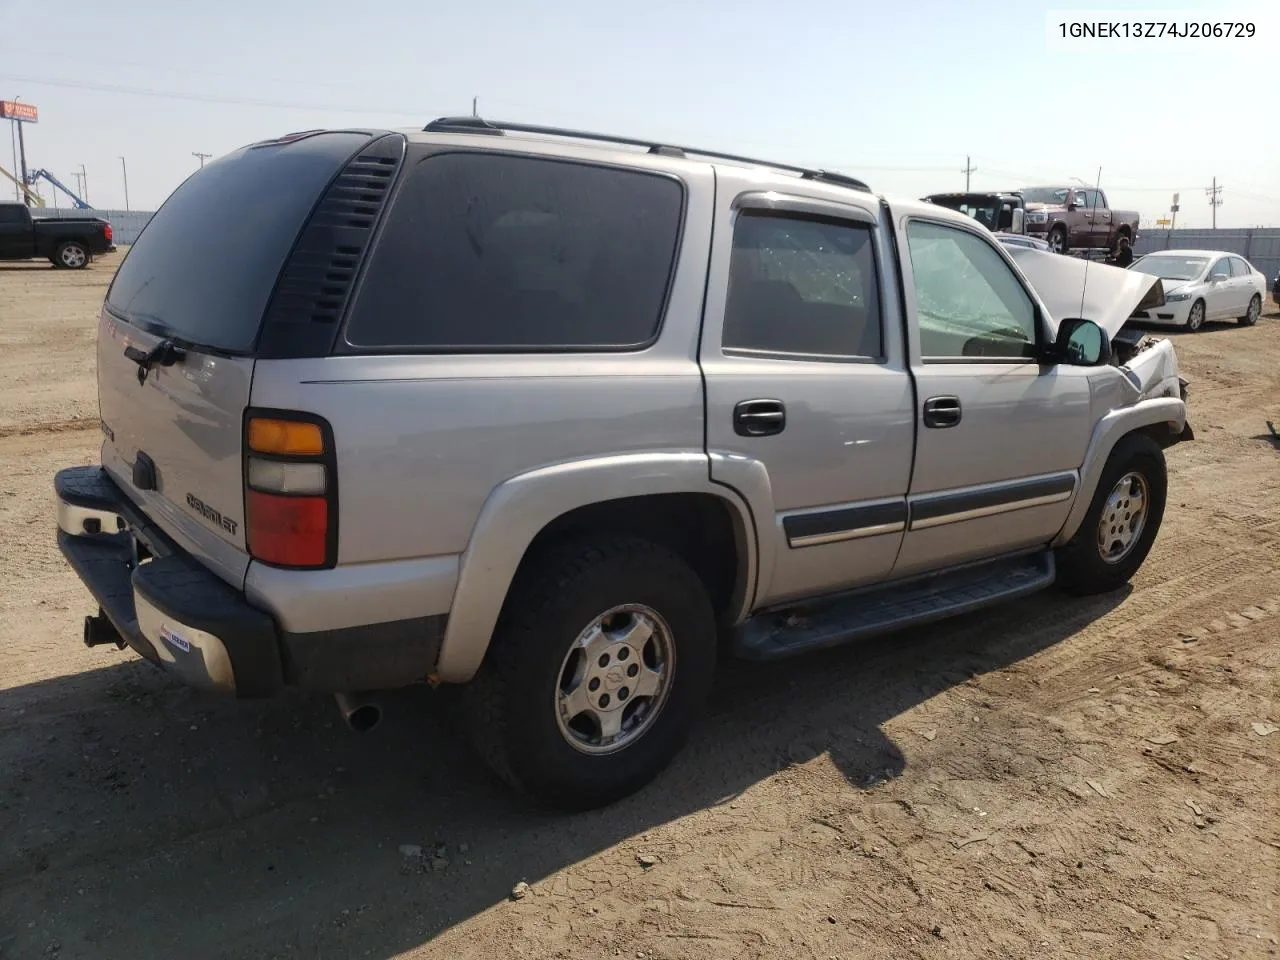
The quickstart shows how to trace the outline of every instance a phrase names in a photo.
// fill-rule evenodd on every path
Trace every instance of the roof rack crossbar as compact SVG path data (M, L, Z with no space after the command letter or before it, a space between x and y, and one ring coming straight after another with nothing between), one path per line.
M465 132L493 134L506 131L593 141L646 148L650 153L671 156L696 156L712 158L795 173L806 179L846 186L869 193L872 189L862 180L837 172L792 165L699 148L661 143L655 141L548 126L511 122L486 120L476 117L439 118L423 127L426 132Z

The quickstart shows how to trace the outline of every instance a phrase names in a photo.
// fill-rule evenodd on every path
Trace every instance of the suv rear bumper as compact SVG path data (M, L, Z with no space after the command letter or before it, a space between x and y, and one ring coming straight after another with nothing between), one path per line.
M93 466L63 469L55 476L60 548L118 634L119 641L190 686L247 697L271 696L287 686L315 691L338 692L401 686L426 677L438 654L443 618L432 617L301 634L281 630L276 620L191 557L141 512L101 467Z

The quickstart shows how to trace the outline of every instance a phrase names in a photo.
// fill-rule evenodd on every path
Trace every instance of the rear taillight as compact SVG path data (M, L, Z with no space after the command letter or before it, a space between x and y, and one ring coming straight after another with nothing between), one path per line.
M111 225L109 223L104 226L104 232L106 241L111 242L113 237L113 233Z
M329 568L336 563L337 527L336 465L331 429L323 419L301 413L251 411L246 415L244 464L246 537L248 551L255 560L275 566L294 568Z

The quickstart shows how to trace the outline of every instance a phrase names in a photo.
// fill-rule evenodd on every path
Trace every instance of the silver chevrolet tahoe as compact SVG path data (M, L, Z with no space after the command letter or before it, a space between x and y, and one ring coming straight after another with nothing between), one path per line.
M1188 436L1184 386L1169 341L1117 336L1094 319L1057 312L1018 262L980 223L931 203L887 200L848 176L639 140L449 117L411 131L308 131L250 145L206 166L174 191L123 259L100 312L97 342L102 464L57 473L58 545L100 607L85 623L85 643L127 645L186 684L249 698L288 688L335 694L352 726L369 728L379 716L375 692L417 683L454 685L458 714L495 771L538 803L578 809L606 804L647 784L675 754L697 716L719 657L780 658L955 614L1055 585L1080 594L1116 590L1133 576L1154 542L1166 503L1165 447Z

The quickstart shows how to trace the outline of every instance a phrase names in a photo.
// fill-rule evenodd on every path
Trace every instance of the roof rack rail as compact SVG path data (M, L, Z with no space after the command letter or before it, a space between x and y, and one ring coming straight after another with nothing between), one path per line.
M660 143L655 141L555 127L509 122L487 120L477 117L465 116L461 117L443 117L432 121L423 128L425 132L440 132L500 135L509 132L570 138L646 148L650 154L679 157L697 156L719 159L796 173L805 179L845 186L869 193L872 189L862 180L833 171L802 167L699 148Z

